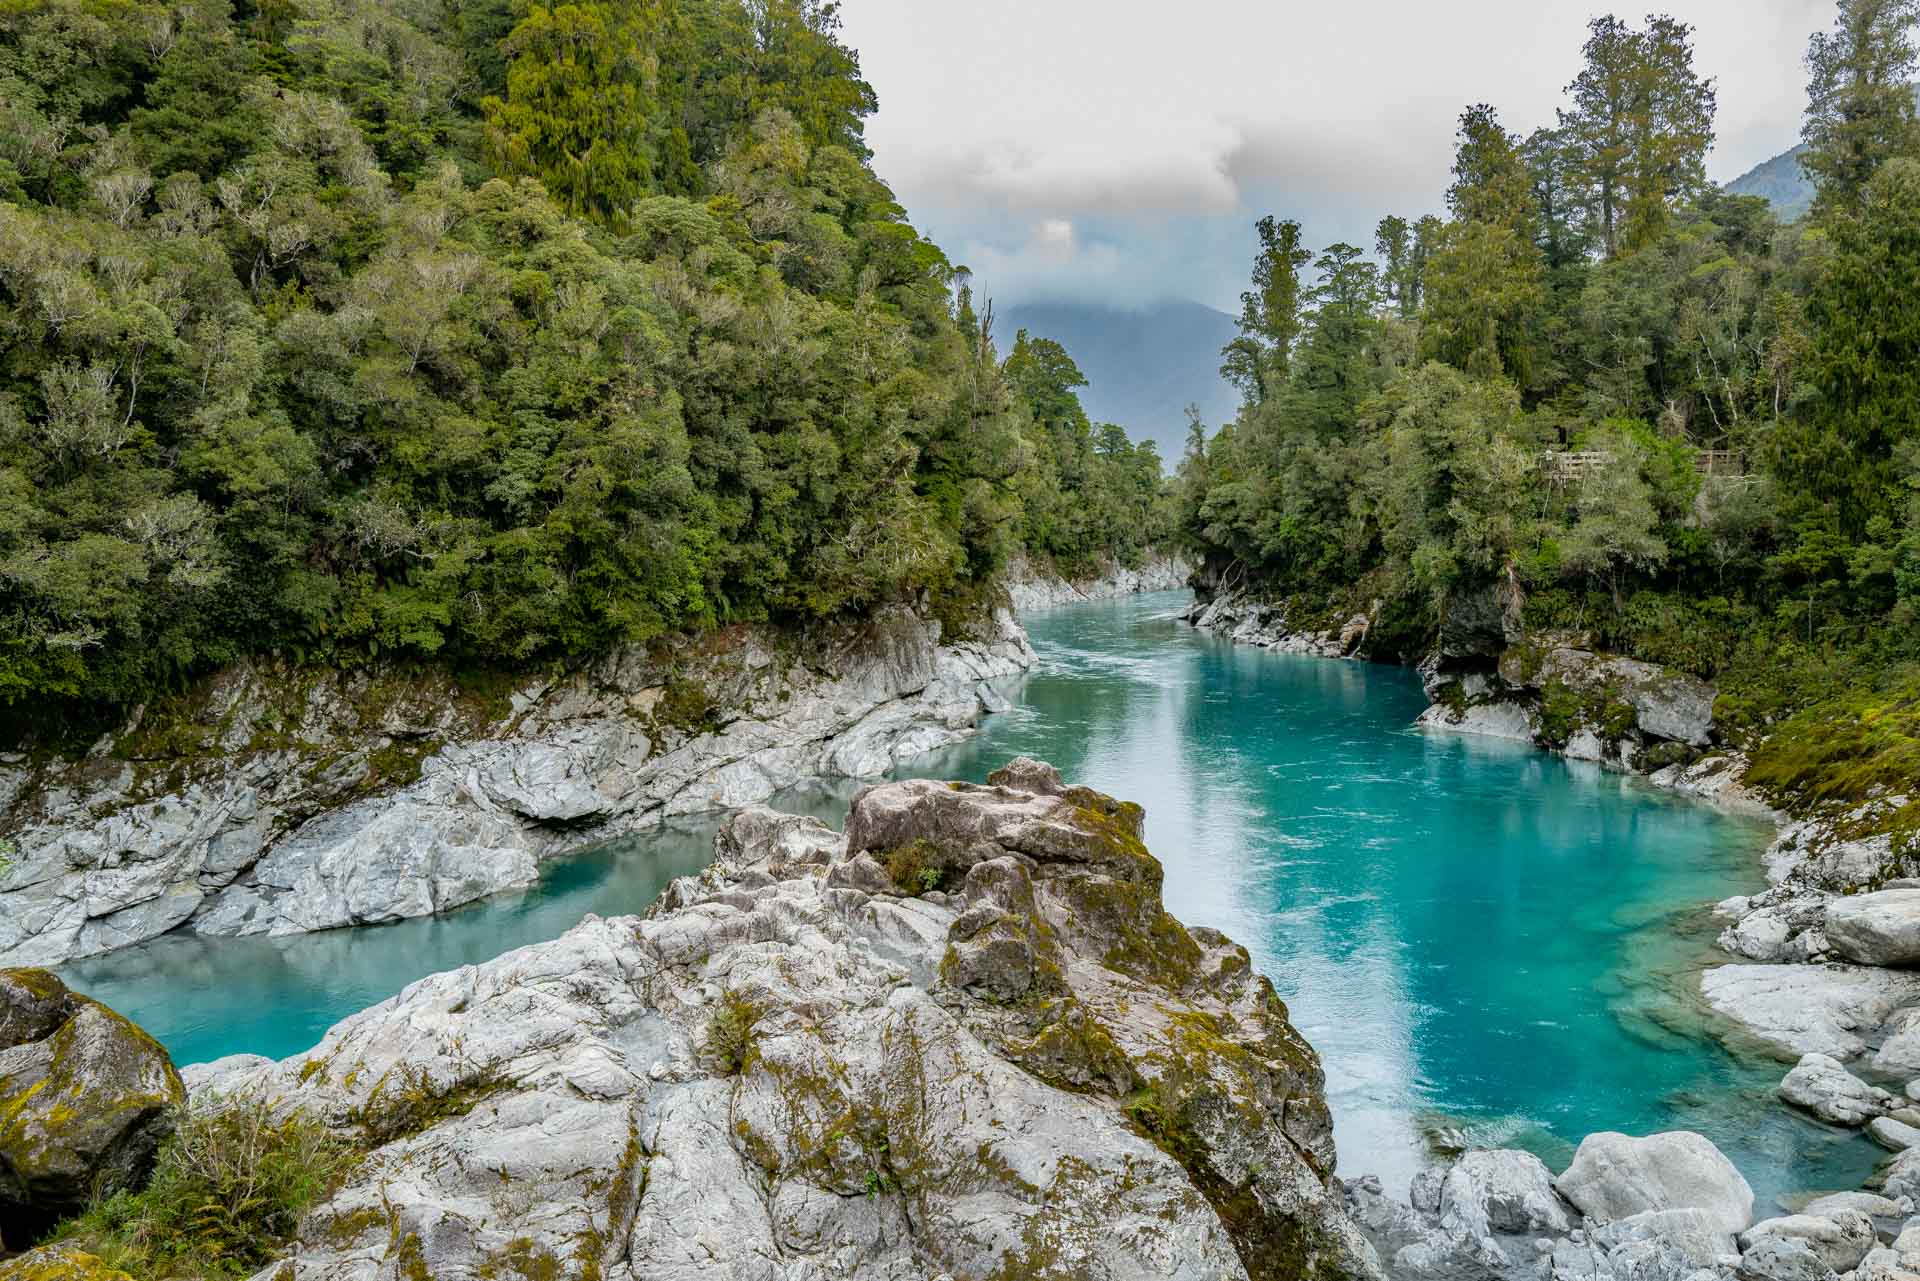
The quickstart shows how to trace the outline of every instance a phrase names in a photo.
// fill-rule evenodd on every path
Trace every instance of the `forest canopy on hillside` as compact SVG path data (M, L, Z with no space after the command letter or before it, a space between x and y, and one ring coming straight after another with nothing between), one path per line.
M1461 112L1447 217L1381 219L1374 258L1346 243L1311 252L1294 221L1263 219L1258 260L1224 369L1245 394L1239 417L1213 436L1197 428L1178 480L1181 536L1207 559L1211 577L1325 609L1388 605L1377 639L1421 654L1452 602L1491 590L1535 633L1551 631L1723 679L1722 722L1732 733L1920 654L1920 139L1911 90L1917 8L1907 0L1841 0L1835 27L1810 43L1805 165L1820 191L1809 219L1782 226L1762 198L1725 195L1706 181L1716 90L1695 68L1692 28L1671 17L1593 20L1581 70L1554 122L1522 134L1485 103Z
M498 0L27 0L0 8L0 705L125 704L221 663L261 652L329 664L405 655L479 666L555 662L730 621L833 616L923 594L954 619L977 607L993 574L1021 549L1071 568L1138 553L1159 529L1160 464L1152 450L1088 422L1073 393L1084 381L1059 345L1022 335L1003 359L965 275L916 231L868 162L863 121L877 106L830 3L813 0L610 0L545 7Z

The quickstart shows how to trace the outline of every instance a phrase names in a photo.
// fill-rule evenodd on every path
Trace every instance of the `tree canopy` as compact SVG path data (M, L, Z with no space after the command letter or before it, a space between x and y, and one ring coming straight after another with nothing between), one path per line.
M1018 551L1077 564L1139 552L1161 520L1158 458L1084 419L1065 352L1017 339L1003 367L990 311L870 169L862 131L875 99L839 34L836 6L814 0L629 0L395 8L350 0L238 7L125 0L26 0L0 11L0 700L33 712L128 703L213 665L256 653L337 665L393 656L481 666L556 663L729 621L830 616L914 598L959 622Z

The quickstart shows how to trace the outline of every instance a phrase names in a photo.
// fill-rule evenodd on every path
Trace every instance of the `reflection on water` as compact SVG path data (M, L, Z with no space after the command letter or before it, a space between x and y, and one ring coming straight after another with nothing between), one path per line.
M1496 740L1424 734L1409 727L1426 702L1410 671L1262 652L1199 634L1175 621L1180 597L1154 597L1054 611L1028 621L1044 665L1019 688L1020 707L962 746L914 765L918 775L980 778L1014 753L1050 759L1066 776L1146 805L1148 844L1165 865L1168 907L1187 922L1218 927L1247 945L1325 1061L1344 1173L1376 1172L1398 1185L1418 1166L1430 1135L1533 1149L1558 1169L1587 1132L1691 1127L1711 1135L1743 1168L1764 1200L1797 1189L1857 1187L1876 1159L1869 1145L1791 1115L1772 1098L1784 1064L1735 1060L1704 1034L1694 977L1713 936L1702 904L1759 887L1758 857L1771 828L1655 791L1642 782Z
M1430 1134L1531 1147L1556 1166L1594 1129L1699 1128L1727 1150L1762 1194L1857 1186L1875 1159L1869 1146L1794 1117L1770 1100L1781 1064L1735 1061L1702 1034L1692 975L1711 940L1700 904L1754 887L1765 828L1515 744L1420 734L1407 727L1425 703L1410 672L1259 652L1200 635L1174 621L1178 595L1055 610L1029 620L1043 666L1010 689L1021 705L964 745L914 763L911 774L978 779L1016 753L1049 759L1067 776L1145 805L1150 846L1166 866L1168 907L1188 922L1219 927L1247 945L1325 1061L1345 1173L1373 1171L1404 1183ZM633 912L707 856L707 830L689 829L622 842L556 866L537 890L441 919L274 942L168 941L68 969L75 983L144 1022L185 1062L243 1049L283 1056L307 1048L333 1019L393 993L407 980L560 933L585 912ZM852 787L813 787L776 800L838 821Z

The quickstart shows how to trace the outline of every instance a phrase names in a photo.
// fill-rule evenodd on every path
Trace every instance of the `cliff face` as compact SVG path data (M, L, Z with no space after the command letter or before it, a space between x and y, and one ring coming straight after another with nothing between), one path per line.
M1137 569L1112 564L1102 573L1090 578L1071 580L1040 570L1025 560L1016 561L1009 569L1006 585L1014 609L1021 612L1151 592L1179 590L1187 586L1193 568L1182 556L1153 554L1146 557Z
M343 1190L304 1223L294 1257L302 1281L469 1275L818 1279L1136 1277L1270 1281L1378 1276L1375 1255L1345 1213L1319 1062L1243 949L1214 931L1186 929L1162 908L1159 865L1140 843L1140 808L1062 782L1052 768L1020 760L982 786L917 781L872 787L857 798L844 837L814 821L750 809L727 824L710 870L675 883L644 918L589 919L561 939L428 980L336 1027L310 1055L276 1064L238 1059L188 1071L196 1099L260 1089L365 1137L376 1149Z
M622 653L570 675L475 690L439 671L317 674L263 663L225 670L186 696L146 708L78 761L0 758L0 830L12 847L0 870L0 964L48 964L114 950L183 926L214 935L282 934L425 915L533 881L542 858L681 814L749 805L807 777L874 777L902 759L965 737L983 713L1005 705L984 682L1031 666L1033 653L1010 615L998 614L986 639L943 645L938 626L901 608L857 626L795 635L741 628L667 654Z

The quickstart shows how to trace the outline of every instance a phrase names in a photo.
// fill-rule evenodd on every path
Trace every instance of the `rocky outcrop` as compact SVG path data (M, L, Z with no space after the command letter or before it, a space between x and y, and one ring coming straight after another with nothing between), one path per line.
M1232 593L1209 597L1197 597L1185 620L1198 629L1215 633L1239 643L1291 653L1325 657L1356 657L1363 652L1372 624L1372 614L1355 611L1329 623L1324 620L1290 620L1288 607Z
M675 882L643 919L587 919L561 939L424 981L335 1027L312 1053L276 1065L243 1059L196 1074L195 1096L258 1089L359 1135L374 1149L346 1186L302 1224L295 1259L301 1281L399 1276L594 1275L617 1281L686 1276L792 1281L959 1277L1367 1278L1378 1274L1373 1252L1344 1211L1319 1061L1245 951L1214 931L1186 929L1162 908L1159 865L1140 843L1140 809L1061 782L1049 767L1018 761L985 786L912 781L871 788L856 797L845 837L812 820L749 809L728 821L707 872Z
M1569 1168L1555 1182L1556 1189L1587 1216L1599 1222L1610 1222L1653 1211L1696 1210L1708 1214L1719 1231L1730 1234L1742 1232L1753 1222L1754 1194L1742 1175L1712 1143L1696 1133L1677 1131L1638 1138L1616 1133L1593 1134L1582 1141Z
M1705 970L1700 984L1707 1003L1753 1037L1780 1054L1796 1060L1807 1054L1824 1054L1844 1064L1861 1056L1899 1010L1920 1003L1920 975L1859 966L1781 964L1777 965L1726 965Z
M59 1219L84 1208L92 1198L136 1187L145 1179L186 1091L165 1050L132 1023L96 1002L68 991L56 977L40 969L0 970L0 1247L30 1243Z
M1859 1127L1886 1113L1897 1103L1888 1092L1859 1079L1848 1072L1840 1061L1824 1054L1807 1054L1784 1078L1779 1088L1780 1098L1830 1124Z
M1152 592L1180 590L1186 587L1193 572L1192 564L1178 555L1149 554L1136 569L1113 563L1100 573L1086 578L1068 578L1042 569L1025 560L1016 560L1008 569L1004 582L1013 608L1018 613Z
M1900 888L1838 898L1826 905L1824 932L1832 950L1848 960L1867 965L1910 967L1920 964L1920 888Z
M1439 647L1420 667L1432 706L1419 720L1428 729L1529 739L1571 757L1637 770L1666 766L1675 751L1690 757L1711 743L1714 687L1695 678L1651 664L1544 638L1510 644L1494 659Z
M0 880L0 964L43 964L110 951L183 926L216 935L282 934L430 914L534 881L541 859L680 814L745 806L808 777L874 777L901 760L964 738L984 712L1007 706L987 682L1019 672L1035 661L1022 631L1003 613L982 639L942 643L939 626L900 608L853 627L787 634L736 629L669 653L622 652L578 672L495 687L463 688L442 672L314 673L268 665L239 666L207 681L190 696L149 707L78 762L0 763L0 826L15 850Z
M1866 1193L1847 1194L1811 1204L1800 1214L1750 1227L1753 1193L1713 1144L1697 1134L1675 1132L1638 1139L1616 1134L1589 1135L1566 1172L1555 1181L1536 1157L1518 1151L1475 1151L1416 1177L1407 1202L1387 1196L1376 1178L1347 1183L1349 1209L1387 1263L1390 1276L1411 1281L1722 1281L1763 1276L1783 1239L1823 1260L1861 1259L1862 1224L1867 1244L1874 1243L1874 1206L1902 1216L1910 1206ZM1804 1281L1825 1281L1825 1270Z

